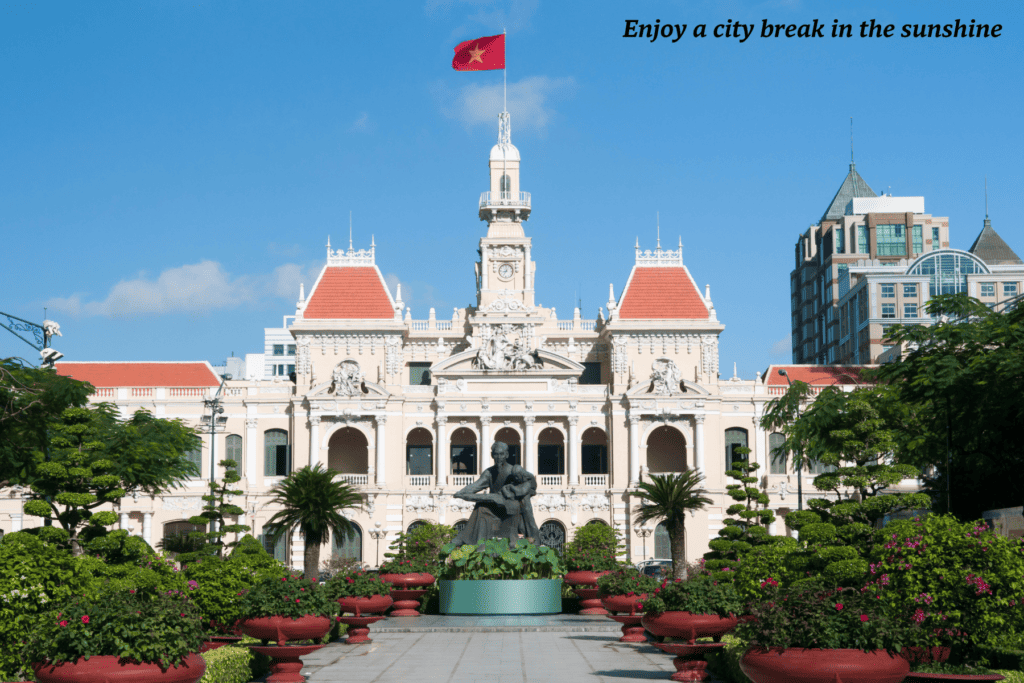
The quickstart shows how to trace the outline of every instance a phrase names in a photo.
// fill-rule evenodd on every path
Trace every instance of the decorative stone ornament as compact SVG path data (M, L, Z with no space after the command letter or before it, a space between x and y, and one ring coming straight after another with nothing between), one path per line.
M334 393L335 395L352 397L361 395L363 393L362 386L364 378L358 362L353 359L348 359L338 364L332 374L332 384L330 388L330 393Z
M651 382L651 387L650 392L655 394L668 396L679 391L681 376L680 370L674 361L666 357L662 357L655 360L652 365Z

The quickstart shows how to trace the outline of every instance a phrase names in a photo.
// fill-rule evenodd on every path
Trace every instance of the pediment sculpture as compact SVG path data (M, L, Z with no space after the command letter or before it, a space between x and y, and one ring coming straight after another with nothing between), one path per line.
M473 367L486 370L528 370L543 367L543 362L536 350L528 349L521 339L511 340L508 334L503 331L498 331L484 341L482 345L477 349L477 354L473 361Z
M332 382L329 392L341 396L358 396L363 394L363 386L364 376L358 362L352 359L348 359L338 364L332 374Z
M674 361L668 358L663 357L655 360L652 366L650 393L662 395L670 395L678 391L681 380L681 373L678 367Z

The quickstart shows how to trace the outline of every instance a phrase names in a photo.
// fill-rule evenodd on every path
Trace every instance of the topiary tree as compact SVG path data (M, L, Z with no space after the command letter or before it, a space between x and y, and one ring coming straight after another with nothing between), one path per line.
M703 475L696 470L687 470L680 474L651 475L651 483L640 482L634 495L640 500L640 505L635 511L637 525L650 521L662 520L666 526L670 541L670 550L673 562L673 577L679 579L686 578L685 517L688 511L701 509L714 502L705 495L706 491L701 486L704 480Z
M577 529L572 540L563 547L562 559L569 571L610 571L618 568L622 563L618 558L626 553L619 533L613 528L604 524L587 524Z
M759 467L758 463L738 461L724 474L740 483L726 485L727 493L737 502L725 510L730 517L724 520L724 526L717 534L722 538L710 540L709 545L711 551L705 554L705 567L718 582L732 582L745 554L756 546L776 543L777 539L770 536L768 526L775 521L774 512L766 507L770 501L768 495L756 487L757 477L753 475ZM744 457L751 452L746 448L738 448L737 452Z
M209 482L210 493L202 497L205 502L202 514L191 517L188 521L192 524L208 527L207 531L194 531L162 540L163 549L178 553L176 559L184 565L204 557L214 556L223 559L225 549L230 550L236 546L239 541L224 543L224 536L229 533L240 533L250 531L251 527L247 525L226 523L229 516L237 516L245 513L242 508L227 501L227 496L236 496L244 494L242 490L229 487L242 479L237 472L237 463L232 460L222 460L219 464L224 468L225 474L220 483Z
M453 540L457 534L455 528L447 525L426 522L415 526L412 530L400 533L390 546L391 552L384 553L386 559L379 569L380 573L395 573L426 572L437 576L444 563L440 556L442 547Z

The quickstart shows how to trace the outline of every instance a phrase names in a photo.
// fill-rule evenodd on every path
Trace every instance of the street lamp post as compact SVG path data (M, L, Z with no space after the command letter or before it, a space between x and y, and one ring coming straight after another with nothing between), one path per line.
M375 522L375 529L369 531L370 536L376 540L375 563L379 568L379 544L381 539L386 538L387 534L387 530L383 529L380 522Z
M798 510L803 510L802 479L803 460L802 455L802 445L798 449L797 459L800 465L797 469L798 497ZM785 377L791 389L792 383L785 368L778 368L778 374ZM799 420L799 398L796 405L796 419Z
M650 536L654 532L653 528L645 526L638 526L634 528L637 535L641 536L643 540L643 560L646 561L646 538Z

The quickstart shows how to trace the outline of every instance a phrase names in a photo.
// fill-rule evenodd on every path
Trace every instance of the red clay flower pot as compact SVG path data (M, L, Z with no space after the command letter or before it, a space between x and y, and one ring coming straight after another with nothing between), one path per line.
M960 674L938 673L911 672L905 679L905 683L948 683L997 682L1006 678L999 674Z
M382 613L388 609L393 603L393 599L388 595L377 595L369 597L343 597L337 599L343 613L351 613L359 616L366 614Z
M93 656L88 660L80 659L73 663L67 662L57 665L33 664L36 680L42 683L107 683L111 681L131 681L131 683L196 683L204 674L206 667L204 660L197 654L192 653L186 656L176 669L172 666L165 671L156 664L122 664L119 656Z
M948 660L952 649L948 646L937 646L929 648L919 647L904 647L900 654L912 664L944 663Z
M740 660L740 667L743 673L755 683L777 683L782 680L792 683L901 683L909 674L910 664L904 657L890 655L885 649L867 652L854 649L814 649L797 648L764 650L755 648L748 651Z
M738 622L736 617L722 617L710 614L695 614L683 611L667 611L656 615L644 615L642 625L654 635L685 639L692 644L697 638L712 637L717 643L721 636L735 628Z
M435 577L429 573L386 574L382 575L381 580L394 584L390 596L394 602L391 616L420 616L419 608L420 604L419 598L426 594L428 587L434 585Z
M615 612L619 612L628 614L641 611L637 604L648 598L647 594L641 594L630 597L623 595L605 596L601 598L601 603L607 611Z
M275 642L282 647L287 641L306 640L319 640L331 629L331 620L327 617L312 615L306 615L297 619L279 616L254 618L243 621L240 626L245 634L259 639Z
M610 571L577 570L568 572L563 579L564 583L575 587L574 591L580 599L581 607L580 614L593 615L608 615L607 610L602 607L597 583L598 578L612 572Z

